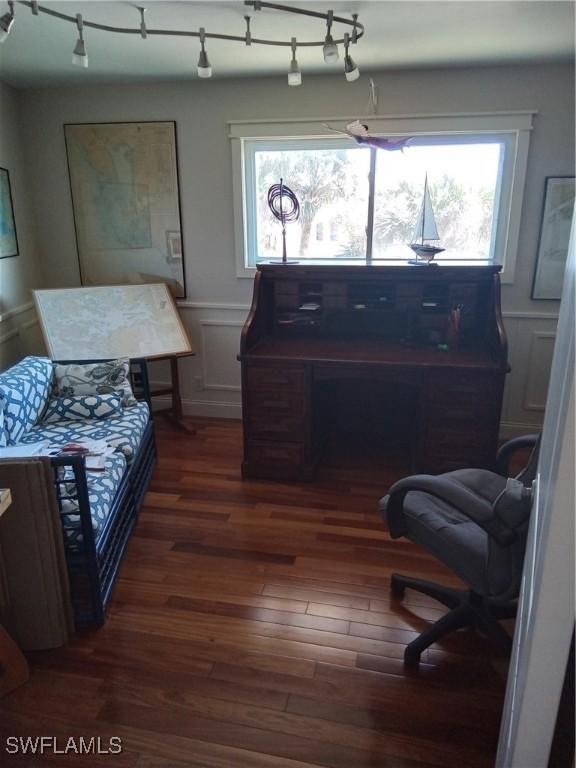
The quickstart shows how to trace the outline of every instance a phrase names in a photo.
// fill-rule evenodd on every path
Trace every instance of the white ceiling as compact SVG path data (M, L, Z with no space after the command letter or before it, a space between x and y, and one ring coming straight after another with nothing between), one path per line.
M366 27L366 35L351 51L360 70L441 66L484 65L492 63L555 61L573 59L575 42L574 3L570 0L382 0L333 0L326 2L313 1L289 4L324 11L331 9L345 17L356 11ZM19 87L106 82L188 79L195 78L199 46L197 39L128 36L85 29L90 64L88 71L71 66L71 56L77 35L73 25L42 14L36 18L27 7L16 4L16 21L8 39L0 47L0 79ZM140 2L147 7L147 27L197 30L202 25L209 31L243 35L245 30L243 15L251 14L253 36L288 40L293 36L300 40L322 39L325 31L322 21L266 9L256 13L241 1L175 2L164 0L138 0L134 2L44 2L39 3L71 15L82 13L85 19L116 26L138 27L139 15L134 6ZM290 56L289 49L210 40L207 47L215 77L285 74ZM326 73L342 71L342 60L330 66L323 63L321 49L300 49L297 56L303 73ZM341 36L344 29L336 24L332 32ZM6 2L0 0L0 14L6 10Z

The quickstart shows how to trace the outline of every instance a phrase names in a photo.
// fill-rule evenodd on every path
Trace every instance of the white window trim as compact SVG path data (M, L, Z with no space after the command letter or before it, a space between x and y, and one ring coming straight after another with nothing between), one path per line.
M513 112L473 113L415 115L365 116L358 118L370 125L371 132L377 135L396 136L456 135L465 133L506 135L506 149L500 194L501 207L496 236L496 262L502 264L501 281L507 284L513 283L514 279L530 137L535 109ZM229 137L231 141L232 156L236 273L238 278L253 278L256 268L246 266L247 248L245 218L245 174L243 145L245 140L320 138L335 137L323 124L344 125L355 118L342 116L310 119L286 118L281 119L228 121Z

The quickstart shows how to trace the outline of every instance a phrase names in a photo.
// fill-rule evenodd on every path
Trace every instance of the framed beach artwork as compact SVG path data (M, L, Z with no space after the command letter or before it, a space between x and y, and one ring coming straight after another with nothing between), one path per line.
M532 292L532 299L560 300L561 296L575 200L575 177L546 177L544 200L539 243Z
M5 258L14 257L18 255L18 245L14 215L9 174L8 169L0 168L0 259Z
M81 281L86 286L166 282L175 298L186 297L178 176L176 129L174 121L163 122L69 124L64 126ZM180 256L175 257L178 247Z

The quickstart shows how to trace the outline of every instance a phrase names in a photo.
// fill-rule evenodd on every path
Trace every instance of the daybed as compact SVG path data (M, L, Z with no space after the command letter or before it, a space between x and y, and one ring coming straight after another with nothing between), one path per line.
M114 447L114 452L106 458L104 471L86 471L84 455L51 456L53 488L60 515L75 626L98 625L104 623L105 613L124 553L155 464L156 453L149 397L147 370L145 360L119 361L94 361L90 364L54 363L47 358L28 357L0 375L0 446L23 446L41 442L59 446L86 439L101 440ZM89 372L88 379L82 380L84 370Z

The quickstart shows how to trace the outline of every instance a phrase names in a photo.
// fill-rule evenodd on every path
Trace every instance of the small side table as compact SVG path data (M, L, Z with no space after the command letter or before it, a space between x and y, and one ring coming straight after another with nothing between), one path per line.
M16 644L4 628L0 624L0 698L6 695L13 690L27 682L30 676L28 662ZM9 489L0 489L0 525L2 516L12 503L11 494Z

